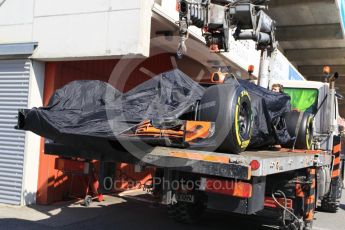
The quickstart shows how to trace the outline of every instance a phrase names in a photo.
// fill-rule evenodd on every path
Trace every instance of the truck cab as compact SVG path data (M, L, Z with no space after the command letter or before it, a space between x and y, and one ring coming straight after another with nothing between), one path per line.
M279 81L275 82L284 86L284 93L288 94L291 98L291 108L294 110L298 110L304 112L313 114L314 117L313 148L331 151L333 146L333 136L337 136L340 134L338 126L338 120L340 117L338 107L338 97L334 96L334 101L330 95L330 84L325 82L311 81Z

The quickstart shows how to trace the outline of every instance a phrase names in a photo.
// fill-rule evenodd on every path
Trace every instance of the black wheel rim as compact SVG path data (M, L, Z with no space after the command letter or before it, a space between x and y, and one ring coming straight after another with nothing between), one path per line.
M244 102L245 103L242 103L239 109L238 121L239 133L242 139L247 139L249 135L250 123L250 112L248 104Z

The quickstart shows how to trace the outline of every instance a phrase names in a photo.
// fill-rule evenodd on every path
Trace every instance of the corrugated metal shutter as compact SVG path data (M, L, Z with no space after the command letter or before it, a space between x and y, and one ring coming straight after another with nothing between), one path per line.
M24 60L0 60L0 203L13 204L20 204L21 202L24 155L25 137L25 132L13 129L16 124L16 116L19 108L27 108L28 102L29 81L30 71L30 62L26 59Z

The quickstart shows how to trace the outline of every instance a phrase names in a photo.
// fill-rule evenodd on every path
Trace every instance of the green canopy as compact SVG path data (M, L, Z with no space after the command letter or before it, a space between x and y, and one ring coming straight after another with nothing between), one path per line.
M318 91L317 89L311 89L291 88L284 88L284 93L288 94L291 98L291 103L292 109L297 109L301 111L307 111L312 113L316 112L317 107Z

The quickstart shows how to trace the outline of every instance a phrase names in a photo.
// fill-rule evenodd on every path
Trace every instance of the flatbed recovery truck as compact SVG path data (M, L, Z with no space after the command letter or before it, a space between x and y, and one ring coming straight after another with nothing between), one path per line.
M314 115L316 126L315 134L306 137L313 136L312 145L309 149L281 148L266 150L244 151L237 154L220 153L211 151L204 151L170 147L151 147L139 161L133 162L143 167L154 167L156 172L153 181L153 194L162 203L167 205L171 216L176 221L186 223L193 223L201 217L204 210L208 208L248 215L266 216L279 221L281 229L312 229L315 210L320 201L321 209L330 212L336 212L339 206L339 201L341 196L344 171L344 166L341 160L341 136L336 123L338 114L334 83L337 75L328 76L328 83L320 83L323 87L316 88L318 97L315 101L316 109ZM188 25L197 24L201 27L207 26L205 36L207 45L214 51L222 50L227 51L227 35L229 31L230 21L234 20L245 29L254 21L259 22L261 26L253 26L254 33L243 32L240 27L235 33L236 39L254 39L257 43L257 48L263 52L272 52L276 47L274 36L273 23L263 11L264 7L254 5L249 1L214 0L190 1L180 0L180 34L181 38L178 53L181 57L185 51L184 43L188 36ZM21 128L25 113L20 111L18 119L18 127ZM215 18L207 20L204 13L212 13ZM243 15L252 19L243 21L248 24L240 23ZM252 12L257 12L257 17L251 18ZM226 14L217 18L216 12ZM46 145L45 153L49 153L49 145ZM192 16L189 11L192 7L194 11ZM314 132L314 129L313 128L304 132ZM65 158L69 154L59 154ZM302 85L296 88L309 88Z
M134 157L131 152L109 154L115 156L132 156L130 161L122 160L100 159L104 161L121 162L135 164L143 168L155 168L155 174L152 180L152 192L157 201L168 206L169 213L174 220L184 223L192 223L198 221L206 208L246 215L263 216L278 222L282 229L311 229L315 210L317 206L328 212L337 212L342 192L344 169L344 165L341 159L341 135L337 126L337 97L332 98L335 78L329 78L330 83L312 82L289 83L285 82L287 89L295 87L302 90L317 90L317 96L312 104L317 110L314 114L314 124L309 132L313 132L311 146L307 149L283 148L275 146L260 150L246 150L237 154L224 153L174 147L153 146L146 149L140 157ZM77 150L66 151L48 141L45 145L45 153L69 158L82 157L89 159L99 159L96 157L84 155ZM22 114L18 118L18 126L20 127L23 119ZM306 133L298 138L309 138ZM300 123L299 129L307 124ZM329 111L335 111L332 116ZM94 141L91 137L90 142Z

